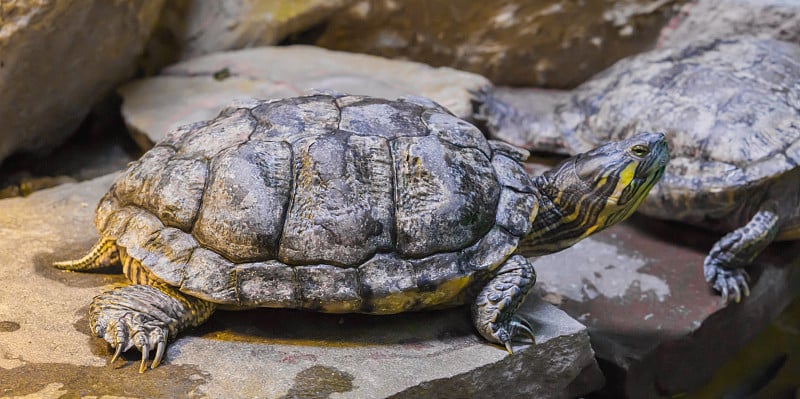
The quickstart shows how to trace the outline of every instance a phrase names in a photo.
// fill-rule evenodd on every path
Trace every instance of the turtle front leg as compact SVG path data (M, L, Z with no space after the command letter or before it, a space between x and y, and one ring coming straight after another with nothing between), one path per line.
M529 291L535 285L536 275L533 267L527 259L519 255L514 255L501 265L479 294L472 307L473 321L480 334L490 342L497 343L504 346L510 354L514 353L510 342L518 332L522 332L536 342L530 323L521 316L516 314L517 309L522 305Z
M733 297L738 304L742 295L749 296L748 277L744 267L750 265L761 252L773 241L777 234L779 216L771 210L762 209L744 226L729 233L716 242L704 262L704 276L706 280L713 288L721 293L724 302L728 302L730 293L733 293Z
M111 366L121 353L135 346L143 354L139 372L145 372L150 350L157 349L150 368L156 368L161 361L168 340L176 337L179 332L187 328L199 325L206 321L217 307L213 303L184 295L168 286L130 285L106 292L95 297L90 307L90 326L95 335L103 338L115 348L115 353L110 362Z

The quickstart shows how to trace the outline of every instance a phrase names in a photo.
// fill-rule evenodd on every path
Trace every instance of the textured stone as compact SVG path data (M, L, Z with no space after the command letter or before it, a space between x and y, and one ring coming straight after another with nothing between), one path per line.
M702 266L705 253L718 236L685 226L634 216L630 220L587 239L562 252L532 260L538 275L537 288L548 301L559 304L562 309L589 327L592 343L608 381L606 390L610 397L625 398L673 397L702 388L719 368L776 318L787 305L800 294L800 242L774 244L758 258L751 270L752 282L751 295L738 303L724 304L703 279Z
M427 97L439 103L461 118L471 117L471 107L467 90L474 90L489 85L488 81L480 76L447 68L433 68L422 64L389 60L372 56L329 51L307 46L267 47L211 54L170 66L159 76L130 83L119 89L124 99L122 113L139 146L146 149L165 138L169 130L178 126L213 118L233 101L247 102L252 98L264 99L290 97L316 90L331 90L353 94L363 94L391 99L406 95L418 95ZM287 123L283 127L295 126Z
M4 283L0 295L0 378L4 395L42 397L80 396L155 397L325 397L338 391L337 397L357 398L442 396L485 397L501 391L507 397L574 398L599 388L603 383L584 327L553 306L531 297L520 311L534 324L538 343L534 346L517 345L515 356L480 339L470 323L468 308L387 316L329 315L307 312L262 309L233 312L218 311L203 327L192 330L167 347L165 361L157 368L138 375L137 355L119 361L116 368L105 366L112 353L104 341L89 336L87 310L92 297L123 281L120 274L63 272L50 267L51 261L80 256L97 238L92 222L94 205L111 184L111 175L95 180L39 191L26 198L0 199L0 278Z
M65 0L61 1L3 1L0 5L0 111L0 162L13 152L47 149L58 144L73 133L93 105L104 95L133 73L135 63L156 23L163 0L146 1Z
M450 1L410 0L363 0L345 11L336 14L322 25L309 33L302 41L327 48L421 61L436 66L448 66L484 75L497 84L566 87L574 86L622 57L642 51L654 45L661 28L669 19L675 6L684 0L596 0L579 2L571 0L519 0L499 2L462 0Z
M680 10L664 28L658 43L658 47L682 45L696 39L727 38L735 35L744 34L793 42L800 44L800 3L795 0L696 0L684 4Z
M173 0L165 3L160 20L155 33L147 46L147 58L143 64L147 70L154 71L176 61L188 59L213 52L276 44L288 35L305 30L322 21L332 14L355 3L355 0L225 0L218 1L198 0Z

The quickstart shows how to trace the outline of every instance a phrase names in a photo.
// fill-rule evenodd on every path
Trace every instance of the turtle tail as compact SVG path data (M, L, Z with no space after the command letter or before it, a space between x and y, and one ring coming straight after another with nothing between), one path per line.
M116 244L116 240L104 237L102 237L90 250L86 255L79 259L56 262L52 265L58 269L74 271L88 271L108 267L119 263L119 253Z

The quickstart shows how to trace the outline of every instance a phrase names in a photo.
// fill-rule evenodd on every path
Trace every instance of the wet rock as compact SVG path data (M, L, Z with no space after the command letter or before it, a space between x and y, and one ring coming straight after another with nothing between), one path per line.
M724 304L703 280L702 264L706 252L718 236L687 226L652 220L642 216L634 216L631 220L593 236L560 253L535 259L533 263L537 270L539 294L559 304L562 309L589 327L592 344L608 381L605 390L609 397L622 398L672 397L699 389L710 380L714 373L774 320L788 304L800 294L800 242L776 243L757 259L752 271L752 293L740 303Z
M97 238L92 222L94 206L112 182L112 175L36 192L27 197L0 200L0 282L0 378L3 396L68 397L87 395L137 397L329 397L417 397L424 396L485 397L500 391L511 397L572 398L600 388L603 381L590 346L586 328L553 306L532 296L521 311L534 323L538 342L535 346L518 345L513 356L479 338L471 324L468 308L387 316L333 315L285 310L259 309L236 312L219 311L208 323L180 337L168 347L164 364L138 375L138 352L133 351L113 367L105 366L112 354L105 342L89 335L87 310L92 297L124 281L120 274L63 272L49 266L52 261L80 256Z
M84 1L67 0L34 2L24 1L5 1L0 4L0 119L0 162L11 153L44 149L58 144L74 131L96 101L114 87L133 73L134 61L140 54L156 22L163 0L148 1L110 2L102 0Z
M684 0L646 1L642 0L616 1L607 0L583 2L564 0L520 0L500 2L480 2L465 0L441 2L422 0L363 0L344 12L338 13L325 23L296 40L333 49L420 61L436 66L448 66L485 75L496 84L559 87L572 87L621 58L648 49L655 44L661 27L668 21L675 6Z
M330 51L308 46L290 46L286 47L264 47L212 54L176 64L165 69L160 76L133 82L122 87L120 91L124 99L122 111L128 126L137 142L146 149L163 138L171 128L190 123L214 118L225 107L234 101L245 101L249 98L267 99L295 96L318 90L327 90L389 98L394 98L404 95L421 95L438 102L460 117L469 117L471 113L468 90L484 87L490 83L480 76L447 68L434 68L418 63L389 60L372 56Z
M353 4L355 0L242 0L232 1L174 0L166 3L157 29L147 47L147 59L144 63L146 70L156 71L162 67L177 61L219 51L276 44L290 34L308 29L334 13Z
M800 44L800 2L789 0L696 0L684 4L680 10L664 28L658 43L658 47L682 45L697 39L725 38L742 34L788 41Z

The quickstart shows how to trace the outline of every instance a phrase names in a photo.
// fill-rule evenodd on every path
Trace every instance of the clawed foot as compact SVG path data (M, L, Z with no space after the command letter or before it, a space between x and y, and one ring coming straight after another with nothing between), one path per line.
M727 303L732 299L738 304L741 300L743 295L745 297L750 295L749 284L750 278L746 271L740 268L734 269L725 269L717 265L712 261L707 260L704 266L704 275L707 282L716 290L721 293L723 303Z
M529 322L523 318L514 315L509 322L496 325L493 336L500 344L504 346L510 355L513 355L513 348L511 343L515 336L522 334L531 339L531 344L535 344L536 341L533 329Z
M90 316L91 327L96 336L103 338L114 348L115 352L109 364L111 367L122 353L135 346L142 354L139 372L142 373L146 370L150 352L153 348L157 350L150 366L151 369L157 367L163 358L168 338L168 329L163 323L152 317L135 311L119 309L97 308L94 303Z

